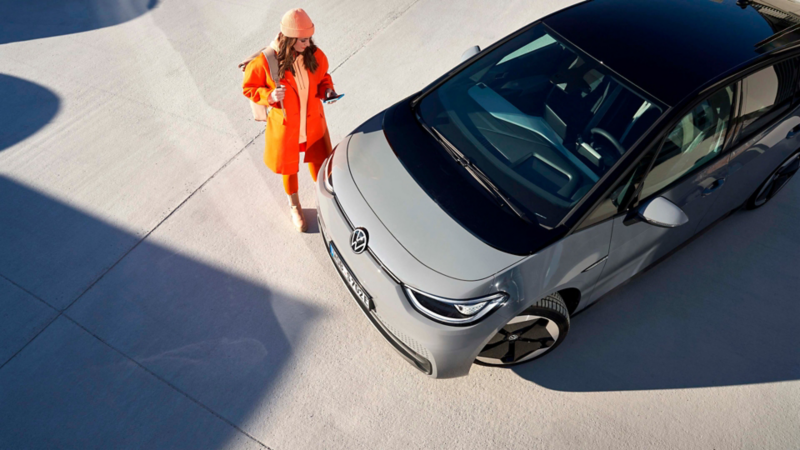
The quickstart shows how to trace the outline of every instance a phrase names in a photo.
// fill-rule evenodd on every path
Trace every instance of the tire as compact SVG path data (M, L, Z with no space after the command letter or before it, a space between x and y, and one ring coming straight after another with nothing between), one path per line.
M506 367L528 362L541 357L555 349L565 339L570 327L568 308L559 293L554 293L543 298L513 318L491 338L476 358L475 364L499 367Z
M745 203L745 209L752 210L761 207L774 197L789 181L797 172L800 167L800 152L797 152L785 160L759 187Z

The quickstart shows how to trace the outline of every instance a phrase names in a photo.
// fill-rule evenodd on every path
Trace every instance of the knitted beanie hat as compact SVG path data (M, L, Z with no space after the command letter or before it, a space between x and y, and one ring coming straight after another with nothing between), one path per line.
M293 9L284 14L281 20L280 27L281 31L285 36L293 38L306 38L311 37L314 33L314 25L307 13L302 9Z

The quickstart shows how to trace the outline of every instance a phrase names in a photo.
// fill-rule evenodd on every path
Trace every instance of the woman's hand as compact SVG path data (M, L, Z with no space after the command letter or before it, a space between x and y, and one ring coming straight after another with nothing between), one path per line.
M335 91L333 89L329 88L326 91L325 96L325 100L326 100L337 97L337 95Z
M279 103L284 99L285 95L285 87L282 86L272 91L269 98L271 103L275 103L275 104Z

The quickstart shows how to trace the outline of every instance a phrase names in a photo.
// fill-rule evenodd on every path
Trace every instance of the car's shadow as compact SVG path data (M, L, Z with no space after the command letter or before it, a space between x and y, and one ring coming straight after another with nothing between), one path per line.
M771 202L759 210L736 212L658 265L607 296L574 319L568 338L552 355L512 368L520 376L547 388L564 391L600 391L689 388L800 380L800 335L797 323L800 316L800 278L797 273L800 248L797 224L800 217L800 181L794 181Z

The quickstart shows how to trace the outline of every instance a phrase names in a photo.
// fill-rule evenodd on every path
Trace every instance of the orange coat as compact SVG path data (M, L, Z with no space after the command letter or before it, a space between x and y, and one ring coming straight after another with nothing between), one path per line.
M275 83L271 80L267 61L263 54L260 54L246 66L243 87L244 95L256 103L273 107L268 115L265 134L266 138L264 160L266 165L274 172L280 174L293 174L298 172L299 160L300 105L295 77L287 70L280 82L287 89L283 102L285 112L280 108L280 104L274 105L269 104L269 96L275 88ZM307 145L304 161L320 163L332 152L322 101L328 88L333 89L333 83L328 72L329 64L327 58L318 48L314 54L319 65L314 73L308 71L309 87L306 127Z

